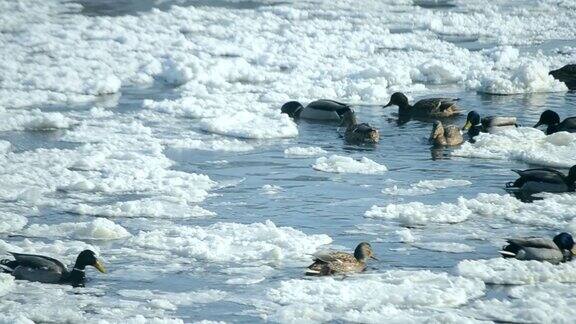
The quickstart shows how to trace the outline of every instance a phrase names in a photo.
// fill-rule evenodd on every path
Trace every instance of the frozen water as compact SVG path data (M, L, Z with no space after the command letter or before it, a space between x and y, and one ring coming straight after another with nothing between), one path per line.
M562 132L549 136L531 127L544 109L555 109L563 118L573 115L576 95L546 73L576 60L576 6L570 1L361 1L245 1L220 0L114 1L14 0L0 2L0 258L9 257L8 251L49 255L71 266L81 249L95 250L110 272L106 275L87 267L87 288L28 283L0 273L0 322L139 323L329 322L474 323L485 321L571 322L575 273L571 263L560 265L499 259L497 253L507 237L534 235L550 237L561 231L576 231L575 197L571 194L547 195L531 204L520 202L501 189L517 176L509 170L539 166L558 167L563 172L576 163L575 135ZM430 148L426 142L431 125L422 119L398 124L396 110L380 108L396 90L406 92L411 101L431 96L459 97L463 111L478 110L482 115L515 115L522 126L496 134L481 134L475 143L452 149ZM353 104L359 120L379 128L382 141L374 147L345 144L335 124L294 121L279 112L281 104L293 99L305 104L324 97ZM370 242L379 260L371 260L366 273L347 277L304 279L303 274L314 252L327 246L351 252L362 241ZM464 115L446 122L463 127Z

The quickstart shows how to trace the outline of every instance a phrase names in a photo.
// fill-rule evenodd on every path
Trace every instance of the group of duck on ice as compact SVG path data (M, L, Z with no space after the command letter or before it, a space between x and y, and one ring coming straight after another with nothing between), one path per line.
M75 286L83 286L86 278L85 273L86 266L92 266L103 273L107 272L92 250L84 250L78 256L71 271L63 263L53 258L45 256L10 252L14 258L0 260L0 271L12 274L17 279L46 283L69 284ZM440 120L461 114L455 102L459 99L441 98L422 99L411 105L407 97L402 93L396 91L384 107L398 106L398 122L405 122L413 118L433 121L433 126L429 141L436 146L452 146L461 144L464 140L459 127L452 125L444 126ZM282 112L295 119L305 119L335 121L345 128L343 136L347 142L359 144L376 144L379 140L379 131L367 123L359 123L351 106L337 101L323 99L312 102L305 106L295 101L286 102L281 108ZM571 234L564 232L550 238L531 237L508 239L508 243L500 252L503 257L524 260L546 261L555 264L571 260L576 253L576 245ZM558 193L575 191L576 165L571 167L567 175L550 168L538 168L523 170L514 170L520 178L506 184L506 189L520 198L532 197L533 194L544 192ZM355 249L353 254L336 251L321 252L314 254L315 260L306 270L306 275L328 275L360 272L365 269L368 259L376 259L370 244L362 241ZM469 111L463 130L467 131L468 140L473 142L480 133L494 133L503 128L517 127L517 117L489 116L481 117L476 111ZM576 117L569 117L561 120L558 114L551 110L546 110L541 115L539 120L534 127L546 126L545 134L549 135L558 132L576 133ZM576 90L576 65L568 65L549 73L555 78L565 83L570 90Z

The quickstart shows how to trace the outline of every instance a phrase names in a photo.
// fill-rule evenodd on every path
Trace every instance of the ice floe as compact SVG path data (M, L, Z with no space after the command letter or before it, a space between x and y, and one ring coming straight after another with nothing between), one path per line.
M568 168L576 164L576 135L571 133L561 132L546 136L542 131L531 128L519 127L520 128L504 130L497 134L482 133L476 137L476 142L472 143L466 142L459 148L452 152L452 156L492 159L514 160L539 165L554 167L563 167Z
M232 223L216 223L207 227L193 226L167 226L161 229L141 232L130 239L130 245L142 248L165 251L175 256L200 259L219 262L244 262L249 261L255 264L275 264L281 262L306 260L310 258L309 254L314 253L319 246L330 243L332 239L325 235L309 235L289 227L277 227L271 220L263 223L244 224Z
M410 185L410 188L400 188L396 185L386 188L382 192L385 194L390 195L411 196L424 195L431 194L440 189L455 187L467 186L471 184L471 182L466 180L443 179L441 180L423 180L416 183Z
M284 150L284 155L288 157L308 157L326 154L328 152L323 149L319 147L312 146L310 147L291 147Z
M469 278L476 278L490 284L506 284L510 285L529 284L544 282L555 282L572 283L576 282L576 265L570 262L555 265L547 262L531 261L524 261L512 259L497 258L485 260L464 260L458 263L456 270L459 275Z
M325 278L314 280L293 279L281 282L278 288L272 289L267 296L274 303L270 306L270 314L267 314L266 319L285 323L292 323L300 321L315 322L338 321L366 322L375 323L385 318L391 322L423 322L423 317L432 316L467 303L483 295L485 287L483 281L452 276L445 273L433 273L429 271L415 271L389 270L380 274L360 275L349 277L344 280Z
M131 234L123 227L105 218L98 218L90 222L72 223L65 223L53 225L35 224L29 226L22 232L26 235L31 236L49 237L51 238L55 236L60 237L67 237L75 239L104 240L111 240L129 237Z
M332 155L328 157L319 157L312 166L315 170L334 173L346 173L369 174L380 174L385 172L388 170L386 166L378 163L368 158L363 157L358 160L348 156Z

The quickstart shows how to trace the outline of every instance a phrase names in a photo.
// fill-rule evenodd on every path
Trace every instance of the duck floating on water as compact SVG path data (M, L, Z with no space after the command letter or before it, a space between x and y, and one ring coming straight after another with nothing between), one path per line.
M445 127L443 125L440 121L435 121L433 125L432 131L429 139L429 143L435 146L453 146L461 144L463 142L463 138L459 128L453 125L449 125Z
M373 256L373 251L370 244L366 242L361 242L355 249L354 254L336 251L320 253L314 254L314 263L309 266L306 272L306 275L324 276L327 275L351 273L361 272L365 270L368 259L378 259Z
M399 115L402 116L428 117L439 118L443 118L453 116L459 114L460 112L455 102L460 99L442 98L432 98L419 100L414 105L410 105L407 97L402 92L395 92L391 97L389 103L382 107L386 108L393 105L399 106Z
M555 264L571 260L576 251L575 244L572 235L564 232L557 235L552 239L536 237L532 237L507 239L508 245L504 246L500 254L505 258L514 258L520 260L527 260L546 261Z
M379 142L379 130L366 123L358 123L354 111L350 110L343 114L342 119L340 126L346 127L344 135L346 141L352 143L363 143L374 144Z
M72 271L69 271L63 263L53 258L45 256L10 252L13 256L14 260L5 259L0 261L0 267L4 272L12 274L16 279L55 284L69 284L76 287L84 285L85 279L85 266L92 266L102 273L106 273L104 266L97 258L94 252L90 250L84 250L78 256Z
M565 83L567 87L571 90L576 90L576 64L568 64L570 65L566 65L559 69L551 71L548 73L551 75L556 79L560 81Z
M517 173L520 177L513 182L508 182L506 185L506 190L510 192L515 192L520 191L529 194L544 192L558 193L565 192L570 192L575 190L576 172L576 165L571 167L567 177L562 172L549 168L538 168L523 170L511 170Z
M310 103L305 107L300 103L296 101L291 101L284 104L281 108L281 112L287 114L292 118L298 119L298 118L315 120L336 121L340 121L344 113L351 110L350 106L344 103L326 99L321 99Z
M488 133L494 133L499 131L499 130L518 126L516 117L509 117L489 116L482 118L480 116L476 111L470 111L467 116L466 123L462 129L467 131L469 138L472 139L476 136L481 132Z
M564 131L572 133L576 133L576 117L569 117L560 122L560 118L558 114L551 110L547 110L542 113L538 122L533 126L536 128L542 125L547 125L546 134L549 135L557 132Z

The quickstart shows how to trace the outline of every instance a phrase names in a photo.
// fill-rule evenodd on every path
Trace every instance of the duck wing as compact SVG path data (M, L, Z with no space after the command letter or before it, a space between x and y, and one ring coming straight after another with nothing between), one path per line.
M415 103L413 107L419 113L425 113L430 115L442 117L446 117L454 114L458 112L455 101L459 99L445 98L430 98L428 99L423 99Z
M511 238L506 240L509 244L518 246L524 248L548 249L558 250L557 246L552 240L547 238L533 237L526 237L522 238Z
M333 112L337 112L340 116L351 109L349 105L337 101L326 99L322 99L320 100L314 101L308 104L307 108L318 110Z
M67 272L66 266L61 262L53 258L48 257L39 255L25 254L10 252L15 258L13 265L19 267L24 267L32 269L41 269L59 273L59 274Z
M482 118L481 123L484 129L488 130L491 127L512 126L516 126L517 124L517 118L515 117L503 117L490 116Z
M318 252L320 253L315 253L314 256L317 260L322 261L326 263L341 262L355 262L357 261L355 257L351 254L343 252Z
M564 184L565 176L560 172L556 170L548 168L533 168L535 169L519 170L511 170L516 173L522 177L516 181L521 180L522 184L530 181L551 183L558 184Z
M566 131L572 133L576 132L576 117L570 117L565 119L558 125L557 130L560 131Z
M17 279L37 282L48 283L60 283L63 276L63 273L50 270L44 268L42 269L26 267L27 266L17 266L11 274Z

